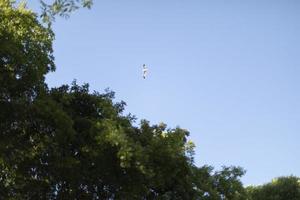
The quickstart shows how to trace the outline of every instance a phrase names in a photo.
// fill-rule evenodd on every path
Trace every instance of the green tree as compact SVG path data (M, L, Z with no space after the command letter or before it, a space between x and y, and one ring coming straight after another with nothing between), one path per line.
M53 0L52 3L46 3L45 1L41 0L40 0L42 11L42 12L41 16L44 22L52 24L50 23L53 21L54 21L56 15L63 17L69 17L70 13L71 13L76 10L81 6L85 8L89 8L90 9L93 3L93 0Z
M45 90L44 77L46 73L55 69L52 52L52 47L53 33L39 24L35 14L25 9L22 5L14 9L10 0L1 0L0 3L0 174L0 193L1 199L8 199L9 193L14 192L11 188L21 186L17 184L22 170L19 166L18 163L26 160L32 152L31 144L27 143L30 134L25 129L29 120L28 115L30 105L32 105L36 97Z
M6 102L21 98L29 100L36 94L40 87L44 87L44 77L47 72L55 70L54 59L52 53L52 42L54 35L50 30L45 28L38 22L35 14L21 6L15 9L12 6L11 2L8 0L0 0L0 43L1 47L0 52L0 63L1 67L0 80L1 81L0 92L1 98L5 98Z
M259 186L251 186L247 187L247 191L249 196L249 200L299 200L300 198L300 178L293 176L290 176L286 177L280 177L272 180L272 182Z
M46 73L55 69L52 51L53 31L41 25L37 19L37 15L20 6L15 8L9 0L0 0L0 178L0 199L135 199L190 200L209 199L213 200L224 199L242 199L243 189L239 178L244 172L239 168L224 168L219 172L214 172L211 167L198 168L193 164L194 147L193 143L187 140L189 132L178 127L173 129L167 128L166 124L151 125L147 120L142 120L139 126L134 126L135 117L131 115L124 115L123 111L125 106L124 102L114 102L114 93L110 91L103 93L91 93L87 84L80 86L74 82L71 86L65 85L56 88L48 89L45 80Z
M245 171L239 167L224 167L219 171L214 171L212 166L204 166L199 168L194 166L193 170L193 183L197 192L197 197L202 200L246 200L247 194L240 179L240 177L244 175Z

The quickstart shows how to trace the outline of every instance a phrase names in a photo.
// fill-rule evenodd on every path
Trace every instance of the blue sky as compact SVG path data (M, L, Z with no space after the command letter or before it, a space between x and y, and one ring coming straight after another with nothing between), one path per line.
M95 0L92 10L81 10L73 14L69 20L58 19L54 26L56 37L54 46L57 71L47 76L47 81L50 86L58 86L64 83L71 83L74 78L80 83L86 82L90 84L92 90L102 91L108 87L115 91L117 100L124 100L128 105L126 111L136 115L140 119L147 119L154 123L165 122L171 127L179 126L190 130L190 137L196 144L196 165L210 164L218 169L223 165L240 165L248 171L242 179L246 185L265 183L278 176L295 174L300 177L300 54L300 0L191 0L187 1L177 0L129 0L99 1ZM141 67L144 63L148 65L149 77L143 81L141 74ZM37 1L29 1L29 5L37 10Z

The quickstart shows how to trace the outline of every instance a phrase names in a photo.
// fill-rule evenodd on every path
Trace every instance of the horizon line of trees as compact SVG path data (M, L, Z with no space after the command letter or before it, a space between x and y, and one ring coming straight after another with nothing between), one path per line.
M71 85L64 85L54 88L49 88L45 81L45 75L56 68L54 61L52 43L54 39L54 34L49 25L40 23L38 15L28 10L24 3L17 6L10 0L0 0L0 199L8 200L39 199L93 199L168 200L300 200L300 178L294 176L280 177L265 185L244 187L240 179L245 174L245 170L240 167L230 166L217 171L211 166L196 166L194 162L194 144L188 140L189 132L179 127L169 129L166 124L151 125L148 120L141 120L140 125L135 127L136 118L132 115L123 115L126 102L114 102L114 92L108 90L103 93L96 92L90 93L88 84L78 85L75 80ZM50 7L44 6L51 10L56 2L68 6L75 6L74 9L65 10L63 6L56 8L55 13L47 12L54 16L62 12L68 13L76 9L77 2L88 8L90 4L84 5L86 1L56 0Z

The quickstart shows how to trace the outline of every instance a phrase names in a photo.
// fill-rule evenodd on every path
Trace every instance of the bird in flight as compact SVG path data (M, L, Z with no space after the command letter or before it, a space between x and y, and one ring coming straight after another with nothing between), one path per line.
M145 79L147 75L148 71L148 69L144 63L143 65L143 70L142 68L143 75L143 79Z

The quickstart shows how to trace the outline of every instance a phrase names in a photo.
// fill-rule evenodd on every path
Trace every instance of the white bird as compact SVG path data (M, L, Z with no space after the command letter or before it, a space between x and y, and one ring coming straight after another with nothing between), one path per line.
M145 79L148 72L148 69L144 63L143 66L143 70L142 68L143 74L143 78Z

